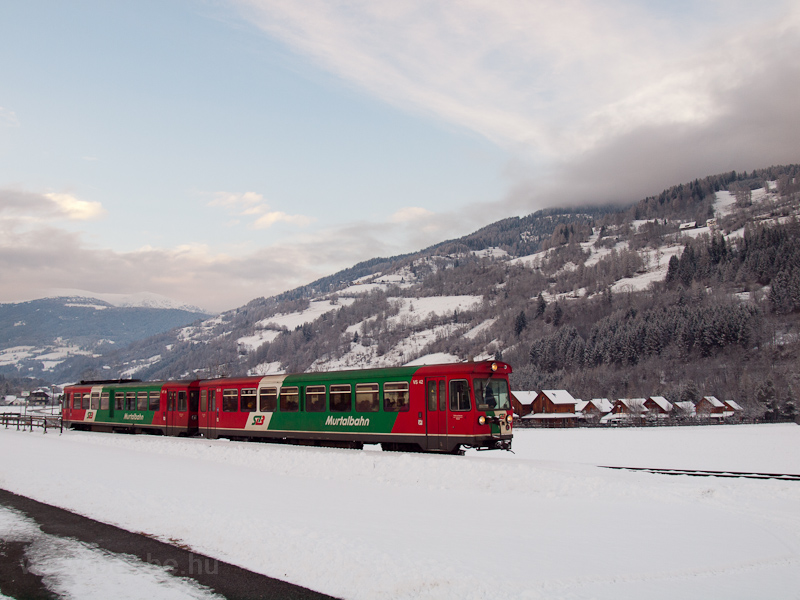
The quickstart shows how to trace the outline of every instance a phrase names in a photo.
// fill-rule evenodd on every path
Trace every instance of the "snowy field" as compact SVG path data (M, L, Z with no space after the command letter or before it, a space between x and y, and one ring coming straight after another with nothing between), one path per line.
M473 451L462 457L306 448L247 443L71 432L61 435L0 429L0 487L122 527L188 545L193 550L259 572L344 598L521 598L574 599L799 598L800 591L800 482L677 477L603 469L596 465L669 467L800 473L800 427L793 425L744 425L676 428L541 430L516 431L514 453Z

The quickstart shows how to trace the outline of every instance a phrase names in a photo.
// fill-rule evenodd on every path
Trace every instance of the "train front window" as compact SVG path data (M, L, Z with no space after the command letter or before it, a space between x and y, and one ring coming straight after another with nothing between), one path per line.
M502 379L474 379L474 388L477 406L478 410L509 410L511 406L507 380Z

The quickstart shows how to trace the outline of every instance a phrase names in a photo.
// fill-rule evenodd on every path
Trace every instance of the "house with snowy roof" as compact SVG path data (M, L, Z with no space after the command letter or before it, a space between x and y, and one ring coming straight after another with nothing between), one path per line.
M532 404L539 392L531 391L515 391L511 390L512 406L514 410L514 414L518 417L524 417L532 412Z
M651 396L645 400L644 405L648 410L650 415L659 418L664 418L668 417L673 409L673 404L671 403L665 398L661 396Z
M576 405L576 413L582 418L588 421L595 421L600 419L607 414L611 412L613 405L609 399L605 398L596 398L588 401L578 401Z
M649 411L645 405L645 398L639 398L627 399L624 398L616 400L610 413L606 415L601 419L601 423L608 423L624 421L624 422L641 421L648 415Z
M567 390L541 390L531 404L531 413L522 418L539 426L554 427L573 427L577 418L576 407L577 401Z
M720 419L726 416L726 409L725 404L713 396L703 396L697 403L695 407L696 413L698 417L707 418L716 418Z
M722 402L726 408L726 417L731 418L735 420L741 420L744 415L744 411L743 407L736 402L732 400L726 400Z

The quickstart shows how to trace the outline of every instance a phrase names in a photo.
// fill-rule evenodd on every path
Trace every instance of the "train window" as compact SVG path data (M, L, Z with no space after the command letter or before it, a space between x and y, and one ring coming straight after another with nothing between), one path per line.
M480 410L506 410L510 409L510 400L507 381L503 379L474 379L474 388L477 407Z
M378 411L380 407L379 392L379 384L375 383L369 383L365 384L356 384L356 412L374 412Z
M292 387L285 387L281 389L280 396L280 410L283 412L297 412L299 409L299 388L294 386Z
M100 398L100 410L109 410L110 396L109 392L102 392Z
M198 408L198 390L189 390L189 412L197 412Z
M100 394L96 391L91 393L91 404L90 406L91 410L98 410L99 408L99 398Z
M176 393L175 391L169 391L167 396L168 400L167 405L167 410L170 411L175 411Z
M125 392L125 400L126 398L125 409L127 410L136 410L136 392Z
M182 390L178 392L178 411L183 412L187 411L187 392Z
M217 410L217 403L216 401L217 397L216 390L211 390L209 393L209 411L214 412Z
M410 407L409 396L409 386L407 382L398 382L394 383L384 383L384 410L388 412L395 412L408 411ZM434 396L433 401L434 411L436 406L435 389L435 382L431 382L433 385Z
M326 387L323 385L319 386L306 386L306 412L324 412L326 408Z
M202 412L206 412L207 410L208 391L206 390L201 390L200 393L200 411Z
M251 389L242 389L240 403L241 401L241 412L254 412L256 409L256 389L255 388Z
M468 411L471 409L471 405L468 382L465 380L450 380L450 411Z
M158 411L160 407L160 391L149 391L149 411Z
M122 410L123 408L124 397L124 393L120 392L115 392L115 399L114 403L116 411L117 410Z
M222 410L225 412L237 412L238 408L238 389L223 389Z
M259 391L259 404L260 412L274 412L277 407L277 388L261 388Z
M85 393L82 397L81 408L87 411L90 407L90 395L89 393Z
M334 412L348 412L352 410L351 385L330 385L330 410Z
M439 385L439 411L446 411L446 385L444 380L440 380Z
M437 411L437 395L436 391L437 389L437 385L436 381L428 381L428 387L427 391L428 401L428 411Z
M148 392L144 391L137 392L137 411L144 411L148 410Z
M75 409L79 409L81 408L81 404L82 394L78 393L73 393L72 398L72 408Z

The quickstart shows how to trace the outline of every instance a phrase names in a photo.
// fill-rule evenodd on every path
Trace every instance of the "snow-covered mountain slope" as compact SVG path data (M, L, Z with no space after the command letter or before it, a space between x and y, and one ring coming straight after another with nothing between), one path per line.
M55 381L76 379L87 368L93 368L94 361L118 348L189 323L206 316L202 313L180 309L149 306L118 306L94 297L71 296L0 305L0 372L17 376L42 377ZM156 299L143 296L141 300L148 302Z

